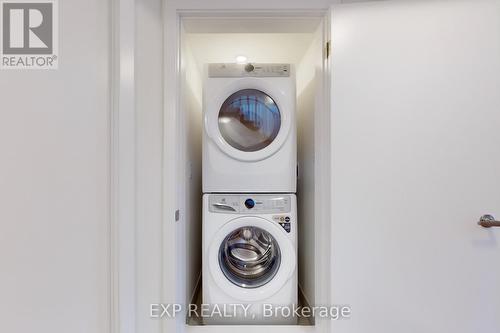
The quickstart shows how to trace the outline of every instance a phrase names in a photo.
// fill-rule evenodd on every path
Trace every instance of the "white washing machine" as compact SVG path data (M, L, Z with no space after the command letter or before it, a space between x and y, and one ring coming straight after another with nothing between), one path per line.
M297 227L296 198L294 194L273 195L255 194L204 194L203 199L203 237L202 302L210 308L210 315L214 310L216 315L203 318L206 324L295 324L297 319L293 314L293 307L298 300L297 253ZM242 310L245 305L248 310ZM217 308L223 314L219 315ZM289 315L286 308L291 310Z
M207 64L203 93L203 117L204 121L203 148L203 193L221 192L258 193L296 193L296 132L295 103L296 99L295 80L290 64Z

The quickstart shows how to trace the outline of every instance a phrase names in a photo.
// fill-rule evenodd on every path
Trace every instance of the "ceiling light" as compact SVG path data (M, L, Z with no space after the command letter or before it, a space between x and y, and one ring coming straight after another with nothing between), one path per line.
M247 59L248 60L246 56L240 55L235 58L236 59L236 63L240 64L244 64L247 63Z

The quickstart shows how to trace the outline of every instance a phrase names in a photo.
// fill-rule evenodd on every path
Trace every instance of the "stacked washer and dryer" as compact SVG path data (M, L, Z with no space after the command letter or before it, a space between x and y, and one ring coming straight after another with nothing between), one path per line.
M204 318L206 324L285 324L296 323L296 318L281 311L275 311L281 307L293 308L298 299L297 256L296 159L295 81L290 64L207 64L203 95L203 120L204 124L203 145L203 262L202 277L203 303L219 309L236 309L235 313Z

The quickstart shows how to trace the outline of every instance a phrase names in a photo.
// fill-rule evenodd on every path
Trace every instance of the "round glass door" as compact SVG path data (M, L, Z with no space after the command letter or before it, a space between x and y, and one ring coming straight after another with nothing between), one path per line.
M235 285L245 288L256 288L264 285L273 279L279 268L281 260L281 255L278 243L270 233L260 228L252 226L246 226L237 229L230 233L223 241L219 249L219 264L224 275Z
M260 90L252 89L244 89L233 94L225 100L219 112L218 119L218 125L220 133L226 142L236 149L246 152L252 152L260 150L266 147L273 142L279 132L281 124L281 116L276 102L269 96Z

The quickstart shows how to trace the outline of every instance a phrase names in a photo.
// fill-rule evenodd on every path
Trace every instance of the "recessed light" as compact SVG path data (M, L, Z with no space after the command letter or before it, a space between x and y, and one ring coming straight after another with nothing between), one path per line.
M247 63L247 57L243 55L240 55L235 58L236 62L236 63L240 64L244 64Z

